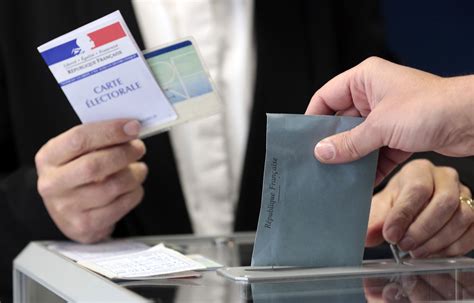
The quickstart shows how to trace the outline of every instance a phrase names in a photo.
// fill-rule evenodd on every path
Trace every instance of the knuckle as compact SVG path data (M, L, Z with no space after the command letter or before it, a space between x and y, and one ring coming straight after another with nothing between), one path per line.
M425 221L420 224L420 230L422 235L431 235L433 232L437 227L436 221L432 220L427 220L429 221Z
M409 162L410 163L420 168L429 169L430 169L434 166L431 161L430 161L427 159L417 159Z
M53 212L59 216L63 217L61 218L68 217L65 215L67 215L69 208L67 204L66 203L62 203L59 201L55 201L57 202L52 204L52 208Z
M462 255L466 249L463 246L463 245L458 242L454 242L446 251L446 255L449 257L452 257Z
M93 234L89 218L85 213L73 220L72 219L71 225L73 232L75 236L80 242L84 243L92 241Z
M108 129L107 129L102 133L103 139L106 142L114 142L114 141L116 130L113 126L112 128Z
M348 132L350 133L344 133L342 138L344 139L342 141L343 145L343 149L347 151L351 156L353 159L360 158L361 156L360 152L357 149L352 139L352 136L350 135L351 131Z
M42 177L39 177L37 183L37 188L38 192L43 198L51 196L54 193L55 189L55 188L54 184L51 179Z
M102 230L95 233L89 238L86 240L88 240L87 244L92 244L103 240L109 236L112 232L114 230L107 229L106 230Z
M88 180L92 180L96 179L101 170L101 166L99 160L96 158L89 158L83 163L82 172L83 177Z
M419 200L427 200L432 194L432 185L425 182L419 181L413 181L410 185L410 190L412 194L413 198L415 198Z
M46 154L43 147L35 154L34 162L35 160L35 165L37 168L38 169L44 166L46 162Z
M87 136L82 132L81 126L77 126L73 128L72 127L71 132L70 145L72 149L78 153L81 153L87 150L88 142Z
M380 124L378 119L373 117L374 116L368 116L364 122L366 126L366 129L368 129L368 132L373 133L373 131L378 129Z
M96 242L97 242L96 237L94 234L89 234L85 235L75 235L73 239L82 244L92 244Z
M103 158L112 165L115 166L120 167L118 166L123 167L130 162L129 157L130 159L130 148L126 145L120 145L106 151L106 154L104 154Z
M384 60L379 57L375 56L371 56L367 58L362 62L365 65L374 66L372 65L377 65L381 64Z
M453 213L459 206L459 196L451 192L443 192L438 194L437 208L439 209L440 213Z
M374 134L375 137L379 137L383 132L384 127L385 129L386 122L378 116L374 116L370 115L365 119L364 124L365 132L367 133ZM384 143L382 138L377 138L380 144Z
M469 196L467 197L472 197L472 193L470 189L471 188L467 188L469 187L463 185L462 187L464 192Z
M116 197L123 193L123 192L125 188L125 184L119 179L121 178L112 178L108 180L105 185L105 192L111 197Z
M119 137L122 137L119 135L123 133L123 132L117 125L116 127L108 128L102 133L103 138L104 142L117 142Z
M455 169L451 167L440 167L439 169L447 176L452 179L458 181L459 179L459 175L456 169Z
M396 216L396 221L406 225L410 224L413 221L414 215L410 208L400 208L397 213Z

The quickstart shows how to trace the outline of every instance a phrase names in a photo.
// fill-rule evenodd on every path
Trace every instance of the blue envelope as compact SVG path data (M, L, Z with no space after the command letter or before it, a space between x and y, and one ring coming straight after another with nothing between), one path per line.
M378 152L374 152L359 160L351 163L335 165L323 164L315 159L313 151L317 142L326 137L352 128L362 122L363 118L335 116L313 116L289 114L267 114L267 145L261 207L251 266L296 266L311 267L356 266L361 265L374 183Z

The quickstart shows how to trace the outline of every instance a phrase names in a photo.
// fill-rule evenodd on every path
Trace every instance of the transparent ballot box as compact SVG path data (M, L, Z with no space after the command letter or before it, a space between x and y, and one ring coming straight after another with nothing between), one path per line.
M406 260L400 265L392 259L368 260L359 267L333 268L321 268L249 267L255 233L238 233L233 235L218 237L172 236L140 237L132 239L151 245L161 243L187 254L200 254L223 265L221 269L202 272L200 277L189 278L123 281L113 281L85 268L68 258L48 248L49 242L31 242L14 261L14 302L229 302L390 302L441 301L458 302L474 300L474 260L467 258Z

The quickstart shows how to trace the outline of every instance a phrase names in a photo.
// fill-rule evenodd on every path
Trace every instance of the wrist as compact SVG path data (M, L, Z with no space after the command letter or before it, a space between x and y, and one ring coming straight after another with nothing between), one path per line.
M465 76L449 78L445 78L446 83L445 87L447 93L447 97L444 101L450 106L441 106L450 112L450 121L454 130L452 137L452 144L461 144L463 147L460 156L469 156L474 155L474 75Z

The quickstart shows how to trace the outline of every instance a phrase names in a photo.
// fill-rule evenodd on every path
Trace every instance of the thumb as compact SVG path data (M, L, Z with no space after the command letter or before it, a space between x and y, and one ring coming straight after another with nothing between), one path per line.
M322 140L315 146L315 155L318 160L324 163L342 163L351 162L361 158L373 151L383 146L382 141L379 136L367 130L367 123L365 120L364 122L352 129L329 137Z
M366 247L374 247L379 245L385 241L383 235L383 228L386 216L386 210L383 209L383 207L379 207L372 201L372 208L370 212L369 220L368 224L366 237L365 244Z
M378 245L384 242L383 231L384 222L386 221L386 218L391 208L391 200L390 191L386 189L382 191L373 196L371 206L366 237L365 246L368 247L373 247Z
M367 247L374 247L379 245L384 242L383 231L383 225L384 221L379 220L374 222L369 222L369 223L366 236L365 245Z

